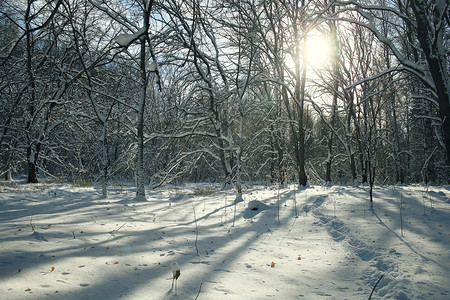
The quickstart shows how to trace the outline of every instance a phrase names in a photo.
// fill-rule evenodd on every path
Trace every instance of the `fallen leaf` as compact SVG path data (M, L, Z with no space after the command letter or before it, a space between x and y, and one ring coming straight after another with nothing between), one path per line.
M113 263L115 264L119 264L119 262L117 261L115 262Z
M18 228L18 231L22 231L21 227L19 230Z
M298 258L298 260L301 260L302 259L299 255Z
M22 272L21 271L20 267L18 270L18 273Z
M24 291L31 291L31 288L28 288Z
M109 264L107 261L105 264Z
M51 272L53 272L55 269L56 268L52 266L51 268Z

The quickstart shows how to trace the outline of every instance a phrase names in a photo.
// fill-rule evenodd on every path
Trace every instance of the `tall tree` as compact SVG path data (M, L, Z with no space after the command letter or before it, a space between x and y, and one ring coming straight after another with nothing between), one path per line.
M116 37L116 42L126 50L135 42L139 45L139 59L136 61L139 67L140 97L135 108L137 113L136 130L137 147L136 150L136 183L137 187L136 194L136 200L145 200L144 151L144 142L145 110L147 98L147 90L149 78L149 72L155 73L155 84L160 85L160 76L155 54L153 50L153 46L150 37L150 21L151 13L154 1L139 0L135 0L136 12L141 14L140 24L135 24L125 15L120 13L112 8L92 0L91 3L112 18L121 25L125 27L128 32L121 34ZM132 55L130 51L126 53ZM151 64L148 60L152 60Z
M356 11L365 21L343 17L338 17L342 21L352 22L369 29L379 41L389 48L400 64L400 67L395 66L382 72L405 71L417 76L426 87L433 91L433 95L439 106L439 114L442 124L442 137L447 157L447 165L450 164L450 87L448 63L448 54L446 47L448 38L446 34L450 25L448 15L449 8L448 1L444 0L430 1L426 0L396 1L379 0L379 5L372 5L366 1L353 1L336 1L342 8L341 12L348 10ZM408 28L411 32L411 40L417 39L419 44L415 51L421 52L426 59L422 60L420 56L415 57L419 60L414 61L409 59L409 53L405 53L391 37L385 35L381 29L379 20L387 14L393 14L396 18L396 24ZM378 12L385 11L384 15Z

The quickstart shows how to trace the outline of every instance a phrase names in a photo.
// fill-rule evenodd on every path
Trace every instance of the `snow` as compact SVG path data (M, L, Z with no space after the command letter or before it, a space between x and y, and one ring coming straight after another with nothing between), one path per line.
M284 188L256 185L243 190L245 201L237 203L236 220L233 228L234 190L213 187L213 193L201 193L203 185L170 186L146 191L147 202L134 201L135 188L120 182L109 187L109 199L102 199L100 186L82 187L59 183L26 184L21 182L8 183L1 181L0 186L0 291L3 299L195 299L300 299L367 299L379 278L384 275L374 291L373 299L449 299L450 259L450 220L449 187L396 186L374 188L374 206L370 211L368 187L314 186L299 189L293 186ZM181 270L177 283L177 294L172 288L173 266ZM400 202L403 216L400 220Z
M124 47L128 47L131 43L142 35L146 32L146 28L144 27L140 29L135 33L130 34L126 33L118 35L115 39L119 46Z
M157 69L157 63L153 61L154 62L151 62L148 68L149 71L151 72L155 72Z
M135 196L133 201L140 202L146 202L147 200L146 196L144 195L137 195Z

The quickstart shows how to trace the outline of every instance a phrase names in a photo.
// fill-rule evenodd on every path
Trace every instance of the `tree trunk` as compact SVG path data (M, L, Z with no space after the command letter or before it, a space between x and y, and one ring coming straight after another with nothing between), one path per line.
M31 145L27 147L27 159L28 171L28 175L27 182L30 183L38 183L38 168L36 163L37 157L38 159L38 154L34 152L33 147L32 145Z
M103 151L102 156L102 166L103 170L102 187L102 195L104 199L108 198L108 189L107 191L108 179L109 176L108 171L109 164L108 155L107 132L106 127L106 120L103 125L102 142L102 147Z
M298 121L298 143L296 146L297 152L296 150L297 168L299 185L303 186L307 186L307 178L305 170L305 147L304 124L304 106L305 94L306 72L306 55L305 51L306 47L307 39L305 36L304 40L303 59L301 69L301 76L300 73L300 62L298 59L296 62L296 71L295 100L297 105ZM300 45L296 45L296 54L298 58L300 55ZM295 36L298 37L298 30L296 25L293 29L296 31Z
M334 134L332 129L330 129L328 136L327 146L328 156L327 154L326 167L326 182L327 184L331 184L331 171L333 156L332 150L333 146L333 136ZM337 91L338 85L337 80L334 86L335 90L333 94L333 99L331 117L330 123L333 128L335 124L335 118L337 102L337 98L338 96Z
M426 58L433 81L435 85L435 89L437 96L437 100L439 104L439 112L442 123L443 140L446 148L447 160L447 165L450 165L450 85L447 62L447 52L444 46L444 41L443 37L446 27L438 28L438 24L442 24L443 20L439 19L442 17L441 6L443 9L445 5L442 0L437 2L434 8L434 16L429 16L427 6L429 5L423 0L413 0L411 2L417 24L417 37L419 41ZM430 18L433 18L435 24L434 29Z
M333 87L333 98L331 116L330 124L333 129L335 126L336 111L338 95L339 83L339 76L340 72L339 67L339 48L337 36L337 29L335 21L331 21L330 26L330 35L332 40L332 44L333 50L331 59L332 59L332 68L334 78ZM328 142L327 147L328 152L326 164L326 183L331 185L331 171L333 156L332 150L333 144L333 136L334 134L331 128L328 137ZM335 12L335 5L331 8L333 15Z
M12 172L9 168L5 173L5 180L8 181L12 181Z
M145 39L141 37L140 61L141 83L141 97L139 101L138 108L137 133L137 160L136 164L137 180L136 184L137 184L136 198L145 198L145 191L144 168L144 116L146 99L147 87L146 60L146 54Z
M33 66L32 62L33 54L33 43L30 13L32 3L29 1L27 8L25 16L26 36L26 47L27 71L29 83L28 98L28 119L26 122L26 131L28 143L27 150L26 149L27 155L28 179L27 180L28 183L38 183L38 170L36 165L39 153L33 149L32 134L33 120L35 111L35 107L36 95L35 97L36 84L33 72Z
M214 125L215 127L219 146L218 149L223 172L224 172L225 181L225 185L231 185L232 175L232 171L231 164L226 152L224 141L223 132L218 115L218 113L214 111L216 118ZM209 97L213 97L212 95ZM213 101L215 100L210 100Z
M393 92L390 98L391 98L392 117L393 131L393 157L396 180L396 183L403 183L404 181L403 168L400 157L400 142L398 128L397 120L396 105L395 101L396 98L394 93Z
M351 91L347 91L349 92L345 92L345 97L347 101L348 110L346 120L346 140L348 149L348 153L350 162L350 169L352 180L352 185L357 186L357 175L356 171L355 152L353 149L352 141L351 124L352 118L353 118L357 135L357 139L359 142L359 126L355 120L356 116L354 110L353 95Z

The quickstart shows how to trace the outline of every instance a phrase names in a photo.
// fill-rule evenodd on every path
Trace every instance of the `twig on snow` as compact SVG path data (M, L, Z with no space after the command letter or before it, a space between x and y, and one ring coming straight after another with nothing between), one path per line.
M173 262L171 263L171 267L173 274L173 278L171 290L173 290L174 286L174 282L175 284L175 295L177 295L177 281L181 273L180 270L180 268L177 262Z
M194 218L196 229L196 233L195 246L197 254L198 255L199 255L198 242L198 227L196 215L195 208L193 205L194 217Z
M198 293L194 300L198 300L197 299L201 291L202 283L201 281Z
M113 230L110 234L110 235L106 241L108 241L112 236L116 236L114 235L127 223L122 224L118 229Z
M381 275L380 277L374 286L368 299L370 300L375 289L383 277L385 275Z
M35 231L34 226L32 223L33 214L32 216L31 214L30 221L30 225L32 229L32 233L33 232Z

